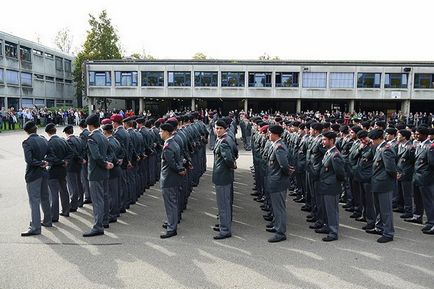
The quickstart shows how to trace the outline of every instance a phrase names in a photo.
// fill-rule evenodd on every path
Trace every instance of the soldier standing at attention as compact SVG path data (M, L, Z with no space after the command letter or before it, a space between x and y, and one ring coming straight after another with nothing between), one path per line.
M87 127L85 119L81 120L79 126L81 130L80 134L79 135L80 139L83 141L85 150L84 153L84 160L82 165L81 174L82 191L83 191L84 198L80 203L80 207L84 204L88 204L92 202L90 197L89 188L88 172L87 155L87 143L88 137L90 133Z
M175 129L170 123L165 123L160 126L160 136L164 143L162 154L162 163L160 181L160 187L162 191L167 218L167 230L165 234L160 235L161 239L169 238L177 235L177 225L179 220L178 209L178 195L182 181L182 177L186 175L186 170L182 164L180 148L173 138L173 132Z
M90 132L87 144L88 160L88 173L90 194L93 206L94 224L91 230L83 234L83 237L90 237L104 234L103 220L104 218L104 200L105 188L104 184L109 178L109 170L113 168L113 163L107 161L109 154L109 143L108 141L99 128L100 124L98 115L94 114L86 118L86 123Z
M232 149L228 142L226 128L227 130L227 124L224 120L220 119L215 122L215 132L217 139L214 149L214 162L212 180L215 186L216 192L217 205L219 213L219 234L213 237L217 240L231 237L231 191L234 178L233 170L236 169L236 164Z
M28 194L32 220L27 231L20 233L23 237L27 236L38 235L41 233L41 217L39 205L41 205L44 216L42 225L48 227L52 227L52 221L48 188L46 166L49 164L44 159L48 150L48 143L45 138L36 134L37 128L33 121L29 121L24 126L24 131L28 134L28 138L22 143L26 165L25 181Z
M387 144L383 137L383 130L379 129L375 129L369 132L368 136L372 141L373 149L375 153L373 161L373 167L371 183L371 188L373 195L375 211L377 215L377 221L375 225L376 228L371 230L366 230L366 233L382 235L376 242L385 243L392 241L394 236L393 215L392 207L393 185L397 175L396 156L391 146Z
M288 151L286 146L281 139L281 136L283 132L283 128L279 125L270 125L269 130L270 134L269 139L272 144L270 150L271 152L268 158L267 165L267 189L269 190L273 214L274 216L274 228L266 231L276 233L272 238L268 239L268 242L273 243L286 240L287 219L286 202L287 189L289 182L290 168L288 162Z

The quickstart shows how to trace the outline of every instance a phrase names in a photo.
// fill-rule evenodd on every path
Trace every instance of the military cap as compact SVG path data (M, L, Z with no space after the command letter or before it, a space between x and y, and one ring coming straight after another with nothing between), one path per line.
M318 131L322 131L323 127L323 124L319 123L312 123L311 126L311 128Z
M361 130L363 129L359 126L352 126L350 129L355 133L357 134L360 130Z
M122 116L119 114L113 114L110 118L113 122L120 123L122 122Z
M422 127L418 127L416 131L420 134L428 136L429 134L430 133L428 128L424 126L420 126Z
M394 135L398 134L397 133L397 129L395 128L389 128L391 127L388 128L385 130L387 134Z
M164 118L160 118L156 121L160 122L160 124L164 123L165 121L165 119Z
M222 119L225 121L228 126L232 123L233 119L232 121L232 118L228 117L223 117Z
M338 132L340 131L340 127L342 127L340 125L335 123L336 124L332 124L331 127L333 131Z
M348 134L349 130L349 127L346 125L342 125L341 127L340 125L339 131L345 134Z
M36 125L33 121L27 121L24 126L23 129L25 129L23 130L27 132L37 126Z
M85 128L86 126L86 120L84 119L82 119L79 124L79 125L81 128Z
M101 123L101 124L105 125L106 124L111 124L112 122L112 120L108 118L106 118L102 120Z
M368 132L364 130L359 130L361 131L357 132L357 138L360 139L364 138L368 136Z
M307 126L303 123L302 122L299 126L299 130L300 129L304 130L306 127Z
M146 122L146 119L143 117L139 117L141 118L137 118L136 121L138 124L142 124Z
M222 119L218 119L215 124L215 126L223 127L225 130L227 127L227 123Z
M282 117L280 116L276 116L275 118L275 122L282 122Z
M45 132L48 132L54 128L55 128L55 124L53 123L48 123L45 127Z
M265 125L260 128L260 132L263 133L267 133L268 129L269 129L269 125L265 124L267 125Z
M341 124L345 123L344 122L344 119L338 119L337 118L336 123Z
M367 129L371 126L371 123L368 121L364 121L361 123L362 127L363 127Z
M387 128L386 127L386 123L383 121L376 121L375 123L377 126L382 128L383 129Z
M368 133L368 137L373 140L374 140L378 139L383 138L383 134L384 134L383 130L379 129L375 129L373 130Z
M133 118L131 117L126 117L128 118L124 118L122 121L125 123L132 121L133 121Z
M283 132L284 130L282 126L278 125L271 125L270 127L269 125L268 131L269 129L270 133L276 134L280 136Z
M406 140L409 140L411 137L411 133L410 131L405 129L402 129L397 132L400 134L404 137L405 137Z
M113 125L109 123L108 124L104 124L102 127L103 130L106 131L112 131L113 129Z
M293 123L292 121L292 126L297 127L299 127L301 123L298 121L294 121Z
M323 132L323 137L327 138L328 139L336 139L337 135L337 133L333 131L329 131L324 133Z
M69 134L73 134L73 126L71 125L66 126L63 130L63 132Z
M86 119L86 124L88 125L99 126L100 122L99 121L99 116L97 114L93 114L89 116Z
M330 128L331 124L330 126L330 122L323 122L321 123L323 126L323 128Z
M161 124L160 128L161 130L170 132L170 133L174 131L174 125L173 127L170 123L166 122L166 123Z
M406 128L406 125L403 123L399 123L396 125L396 129L399 130L401 130Z

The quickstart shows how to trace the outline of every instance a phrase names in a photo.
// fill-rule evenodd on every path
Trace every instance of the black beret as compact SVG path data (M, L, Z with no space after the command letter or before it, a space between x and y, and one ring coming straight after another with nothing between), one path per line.
M48 132L54 128L55 128L55 124L53 123L48 123L45 127L45 132Z
M427 127L423 126L422 126L418 128L417 129L416 131L423 135L427 135L428 137L429 133L429 129Z
M389 128L391 127L388 128L385 130L387 134L394 135L398 134L397 133L397 129L395 128Z
M300 129L304 130L306 127L307 126L303 123L302 122L299 126Z
M407 126L403 123L398 123L396 126L397 129L400 130L407 128L405 127Z
M342 119L338 119L337 118L336 123L341 124L345 123L344 122L344 120Z
M349 130L349 127L346 125L342 125L339 129L339 131L344 133L347 134L348 134Z
M355 118L354 117L353 122L357 123L361 122L361 119L357 118Z
M282 122L282 117L278 116L275 118L275 122L280 122L278 123Z
M223 120L227 123L225 124L230 125L232 122L233 121L232 118L228 117L224 117Z
M282 126L278 125L270 125L268 129L270 133L276 134L280 136L283 132L284 130Z
M99 120L99 116L97 114L93 114L89 116L86 119L86 124L88 125L99 126L100 124Z
M132 117L128 117L126 118L125 118L122 120L124 123L129 122L133 120Z
M27 121L24 126L23 128L25 132L26 131L27 132L33 128L37 126L36 125L33 121Z
M359 140L360 139L364 138L368 136L368 132L364 130L359 130L361 131L357 132L357 136Z
M384 128L382 129L386 128L386 123L383 121L377 121L375 124L379 127Z
M410 131L405 129L401 129L400 131L399 129L399 134L400 134L408 140L411 138L411 133Z
M352 126L350 129L355 133L357 134L360 130L361 130L363 129L359 126Z
M136 121L137 123L142 124L146 122L146 119L143 117L139 117L141 118L137 118Z
M383 138L383 134L384 134L383 130L379 129L375 129L373 130L368 133L368 137L373 140L374 140L378 139Z
M292 122L288 120L285 120L284 123L285 125L290 126L292 125Z
M364 121L361 123L362 127L367 128L369 128L371 125L372 124L368 121Z
M332 131L328 131L328 132L323 133L323 137L327 138L328 139L336 139L337 135L336 132Z
M299 127L301 123L298 121L294 121L292 124L292 126L297 127Z
M336 124L332 124L331 127L333 131L338 132L340 131L340 125L335 123Z
M85 128L86 126L86 120L84 119L82 119L79 124L80 127Z
M111 124L106 124L102 126L102 129L106 131L112 131L113 129L113 125Z
M311 128L318 131L322 131L323 127L323 124L319 123L313 123L312 125L311 123Z
M215 122L215 126L223 127L225 129L227 128L227 124L223 119L219 119Z
M330 128L330 122L322 122L323 128Z
M73 134L73 126L71 125L66 126L63 130L63 132L69 134Z
M164 131L173 132L174 130L174 125L173 127L170 123L166 122L166 123L161 124L160 129Z
M145 127L150 128L152 127L153 123L153 121L152 120L149 120L145 121ZM167 122L170 123L173 127L177 127L178 123L179 122L175 121L173 122Z

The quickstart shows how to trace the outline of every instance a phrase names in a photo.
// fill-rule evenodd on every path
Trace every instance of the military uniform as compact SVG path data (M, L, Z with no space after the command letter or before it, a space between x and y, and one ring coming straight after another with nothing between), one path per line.
M76 211L79 206L83 204L83 196L81 186L81 172L84 154L85 150L83 141L80 138L73 135L69 135L66 140L72 152L72 155L68 164L67 169L67 182L70 199L71 211Z
M91 202L91 199L89 191L88 169L87 156L87 141L90 133L88 129L84 128L79 135L79 136L82 141L84 145L85 150L84 151L84 158L85 162L82 164L81 173L81 179L82 189L84 197L84 202Z
M405 217L412 217L413 213L413 198L412 200L413 192L413 178L415 162L415 148L411 140L404 143L399 144L397 149L398 155L397 170L400 176L398 180L398 188L403 199L403 205Z

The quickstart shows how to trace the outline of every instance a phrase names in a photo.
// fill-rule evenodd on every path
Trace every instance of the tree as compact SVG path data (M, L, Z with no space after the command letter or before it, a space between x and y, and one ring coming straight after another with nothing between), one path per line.
M208 57L204 54L200 52L198 52L194 54L192 58L194 60L206 60L207 58Z
M115 30L111 23L111 19L108 17L107 13L104 9L100 14L97 19L93 15L89 14L89 20L90 30L87 31L87 36L81 51L76 56L74 70L73 74L76 85L76 95L79 105L81 107L84 87L83 78L83 65L85 61L92 60L118 59L122 58L120 50L119 39Z
M73 38L70 32L69 28L64 28L57 32L54 42L55 44L62 52L67 53L69 54L71 49L72 43Z
M275 60L279 60L281 59L277 56L272 57L266 53L265 53L258 58L261 61Z
M145 52L142 54L136 52L136 53L131 54L130 57L135 60L155 60L156 58L149 54L146 54Z

